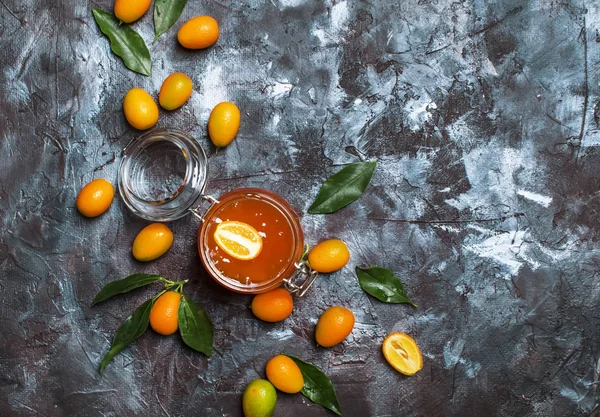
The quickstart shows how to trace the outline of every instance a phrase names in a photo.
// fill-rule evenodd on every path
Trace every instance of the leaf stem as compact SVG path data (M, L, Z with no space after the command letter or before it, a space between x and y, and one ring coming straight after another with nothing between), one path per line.
M166 292L167 292L167 289L164 289L153 297L153 302Z
M182 290L184 285L188 282L187 278L186 280L180 281L178 287L176 291L181 294L182 294Z
M188 282L187 278L186 280L178 281L177 282L169 281L169 283L165 284L165 290L163 291L175 291L181 293L182 291L183 286Z
M306 260L307 254L308 256L310 246L307 244L305 244L304 249L304 251L300 259L300 262L304 262Z
M160 277L160 281L162 281L166 283L165 285L172 285L174 282L163 277Z

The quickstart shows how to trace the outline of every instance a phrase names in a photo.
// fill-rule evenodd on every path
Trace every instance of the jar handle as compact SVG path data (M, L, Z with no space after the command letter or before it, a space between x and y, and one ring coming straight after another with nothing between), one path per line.
M318 276L318 272L313 270L306 261L295 262L296 272L289 278L283 280L286 289L298 297L303 297L314 282Z
M203 213L201 212L200 207L199 205L189 209L193 215L200 219L201 222L204 222L204 218L206 214L212 207L214 205L219 203L219 200L209 195L201 195L201 199L207 201L211 203L207 210Z

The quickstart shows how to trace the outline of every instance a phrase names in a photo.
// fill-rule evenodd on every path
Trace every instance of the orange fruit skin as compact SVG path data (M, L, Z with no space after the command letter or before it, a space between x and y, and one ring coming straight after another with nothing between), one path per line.
M244 417L271 417L275 411L277 399L276 391L272 384L268 381L263 379L256 379L248 384L244 391L242 399L242 406Z
M188 100L192 93L193 86L193 82L186 74L179 72L175 72L167 77L162 84L159 95L159 103L165 110L174 110L180 107Z
M123 106L125 116L130 125L139 130L145 130L152 127L158 122L159 114L158 106L152 97L145 90L138 88L133 88L127 92L124 99Z
M345 243L338 239L333 239L321 242L310 251L308 257L308 263L312 269L322 273L328 273L336 271L344 267L350 259L350 253Z
M304 386L304 378L297 364L290 358L284 355L278 355L269 360L266 366L266 372L267 378L273 385L276 388L283 392L291 394L300 392Z
M81 214L87 217L97 217L106 211L112 203L114 196L114 187L106 179L96 179L85 185L79 193L76 202L77 208Z
M279 288L260 294L256 295L253 299L251 306L252 311L255 316L260 319L267 322L278 322L287 318L293 312L293 300L291 294L283 288Z
M213 18L209 16L196 16L183 24L179 30L177 36L179 43L184 47L190 49L203 49L213 45L219 39L219 31L218 22Z
M178 329L178 311L181 299L181 294L174 291L167 291L156 300L151 310L149 319L150 325L155 332L166 336L175 333Z
M147 226L140 231L133 242L132 253L135 259L142 262L147 262L156 259L166 253L172 245L174 239L172 231L164 223L154 223Z
M343 341L351 332L354 326L355 320L353 313L347 308L339 306L333 306L328 309L322 314L317 323L315 336L317 344L323 347L329 348Z
M116 0L114 7L114 13L117 18L122 21L126 23L130 23L140 18L147 11L151 4L151 0Z
M209 136L214 145L218 147L224 147L230 144L237 134L239 129L241 116L239 109L234 103L227 102L223 102L216 105L211 112L208 123L208 128Z

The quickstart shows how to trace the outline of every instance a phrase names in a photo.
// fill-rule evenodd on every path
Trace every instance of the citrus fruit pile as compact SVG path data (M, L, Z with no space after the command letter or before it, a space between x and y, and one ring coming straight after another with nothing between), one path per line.
M146 130L155 126L159 119L159 109L151 95L141 88L133 88L126 93L123 102L123 108L126 119L131 126L139 130ZM226 102L221 102L214 107L209 117L208 124L208 131L210 139L216 147L224 147L230 144L236 136L239 130L241 115L239 109L234 103ZM168 76L164 81L159 93L159 103L163 109L171 111L183 106L192 94L193 88L192 80L186 75L179 71Z
M303 372L294 360L285 355L278 355L267 362L266 369L267 380L259 379L252 381L247 387L243 396L243 408L245 417L270 417L274 412L277 398L276 390L289 394L301 392L315 402L327 396L311 397L314 386L306 387ZM343 306L331 306L322 313L318 320L315 330L315 338L317 345L326 348L334 347L345 340L352 332L355 322L355 317L351 310ZM383 354L390 365L400 373L411 377L423 367L422 356L416 342L409 336L403 333L395 332L386 337L382 345ZM258 318L266 322L276 322L283 321L293 313L293 298L285 288L278 288L255 296L251 304L252 313ZM308 264L312 269L321 273L331 273L342 269L350 260L350 253L346 244L340 239L330 239L320 243L308 252ZM339 414L335 393L332 389L328 400L320 404Z
M212 326L202 310L183 295L181 290L186 281L172 282L156 275L135 274L123 280L107 285L95 299L100 300L160 280L165 282L165 289L136 310L118 330L111 350L103 362L102 367L126 345L141 335L137 328L130 330L132 319L148 325L157 333L167 336L179 330L187 345L209 355L212 348ZM245 417L267 417L273 415L277 399L277 390L289 394L301 392L310 399L340 414L339 404L329 379L317 368L296 358L281 354L270 359L265 366L266 379L257 379L248 384L243 394L242 405ZM137 130L150 129L158 123L160 115L159 106L166 111L174 111L183 106L193 94L194 84L191 78L183 72L174 72L164 80L158 94L158 105L153 95L140 88L131 88L123 98L123 111L127 122ZM308 212L312 214L331 213L356 200L368 185L376 164L372 161L351 164L326 181ZM255 228L244 222L228 220L219 223L214 232L214 240L219 248L236 260L251 261L263 251L263 238ZM102 31L113 43L137 41L137 34L128 27L121 28L121 23L131 23L143 16L151 5L151 0L115 0L114 15L120 22L118 26L106 12L94 8L94 15ZM315 329L315 343L322 348L331 348L341 343L352 334L355 323L354 313L344 306L334 305L324 310L318 319ZM395 332L388 335L382 343L383 355L393 368L404 375L411 376L423 368L423 359L417 343L405 333ZM412 303L391 271L376 267L356 269L361 288L381 301L395 303ZM329 239L319 243L300 260L313 271L326 274L342 270L350 261L350 250L341 239ZM132 244L132 257L141 262L152 261L165 254L173 244L174 237L169 227L161 223L154 223L142 228ZM217 148L228 146L238 134L241 120L240 109L232 102L221 102L213 108L207 121L208 137ZM182 47L191 50L209 48L218 41L220 34L218 22L211 16L195 16L182 24L177 33L177 40ZM282 287L255 296L251 303L251 311L260 320L270 323L281 322L293 313L294 301L289 291ZM96 217L107 211L114 197L114 187L105 179L97 179L84 186L77 198L77 208L85 217ZM155 40L176 22L182 10L161 21L156 18L159 6L155 5ZM341 198L334 191L348 174L353 178L359 190ZM130 69L149 76L149 69L129 61L113 48ZM141 62L150 57L145 45L137 51ZM204 320L204 329L191 331L190 322L197 323Z
M283 355L277 355L268 361L266 365L266 374L268 380L260 379L256 379L249 383L244 392L242 400L242 406L245 417L270 417L274 412L277 400L276 389L287 394L294 394L300 392L304 386L304 377L299 367L290 357Z
M133 127L139 130L146 130L155 126L159 119L159 108L153 97L143 89L134 87L125 94L123 101L123 109L126 120ZM207 124L207 128L210 139L217 148L225 147L233 141L239 131L241 114L237 106L229 102L221 102L214 107L210 114ZM142 262L148 262L165 254L173 244L173 234L165 224L156 223L146 226L137 236L133 244L132 252L135 259ZM218 23L212 16L196 16L184 23L178 31L177 38L180 44L187 49L202 49L210 47L216 43L220 35ZM77 207L80 213L87 217L96 217L107 211L114 197L114 187L107 180L100 178L89 182L80 192L77 199ZM174 72L165 79L158 94L158 101L163 110L172 111L184 105L193 93L193 81L183 72ZM248 243L247 247L226 237L232 236L229 230L233 225L223 225L217 241L230 255L246 260L258 256L262 247L261 238L251 226L238 225L237 232L250 228L251 240L241 242ZM132 23L144 15L151 5L151 0L116 0L114 6L114 15L122 23Z
M154 223L147 226L140 231L133 242L132 253L135 259L142 262L147 262L158 258L163 255L169 250L173 243L174 237L172 232L167 225L160 223ZM101 178L92 181L84 186L78 195L76 202L76 207L81 214L87 217L95 217L99 216L108 210L114 198L114 187L106 180Z
M126 93L123 102L123 108L126 119L131 126L139 130L146 130L155 126L159 119L159 109L151 94L140 88L133 88ZM214 107L209 117L208 124L208 131L210 139L216 147L225 147L231 143L239 131L241 116L239 109L234 103L226 102L221 102ZM165 110L172 111L184 105L191 95L193 90L193 82L185 73L177 72L168 76L163 83L159 93L159 104Z

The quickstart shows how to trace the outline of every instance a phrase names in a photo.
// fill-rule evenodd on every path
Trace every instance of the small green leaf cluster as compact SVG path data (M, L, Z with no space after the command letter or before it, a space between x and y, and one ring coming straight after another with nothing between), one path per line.
M99 8L93 8L92 11L95 19L102 32L109 38L112 51L123 60L126 67L133 71L150 77L152 66L150 53L142 37L129 25L119 21L114 15ZM155 35L154 42L174 24L180 17L188 0L156 0L154 7L154 21Z
M132 290L160 281L164 283L164 289L153 297L142 304L123 322L116 332L110 350L103 360L100 366L101 373L108 363L127 346L147 331L151 311L155 301L167 291L175 291L181 293L184 286L188 280L175 282L158 275L137 273L118 281L114 281L104 286L94 299L91 306L93 306L116 295L126 293ZM203 309L192 300L182 294L178 312L178 326L183 342L191 348L208 356L212 355L213 335L213 327L210 319Z

